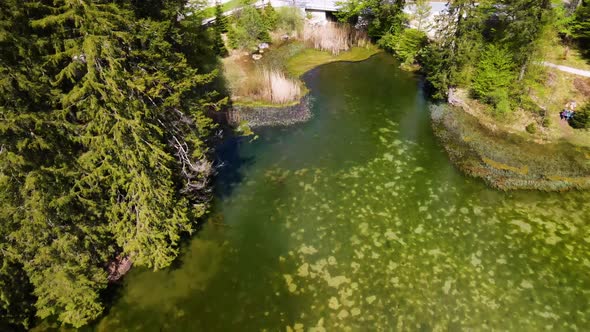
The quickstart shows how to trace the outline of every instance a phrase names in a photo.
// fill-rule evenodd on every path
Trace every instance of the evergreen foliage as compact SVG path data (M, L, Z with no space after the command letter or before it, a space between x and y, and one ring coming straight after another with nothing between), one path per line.
M213 50L215 54L219 56L224 57L228 55L228 53L222 34L227 32L228 28L227 17L223 13L223 8L221 4L217 3L215 7L215 23L212 29L213 37Z
M483 30L482 17L479 13L478 5L474 1L466 0L458 0L448 4L446 14L440 17L438 22L437 41L429 46L425 51L422 57L429 84L433 89L433 97L442 99L446 98L448 88L468 84L472 78L474 69L483 41Z
M295 32L301 32L303 28L304 22L301 12L298 8L288 7L282 7L277 10L277 17L276 28L288 33Z
M254 50L260 42L270 42L270 37L268 28L268 24L263 17L258 9L251 5L247 5L242 7L235 17L234 22L229 29L228 36L230 46L235 49L238 48Z
M528 65L537 58L544 33L554 22L554 13L549 0L534 0L533 2L521 0L508 0L500 2L477 2L469 0L458 0L449 3L448 10L438 21L437 42L430 45L421 58L427 71L436 70L432 73L428 72L427 76L430 84L433 88L435 97L445 98L447 90L452 87L468 87L472 84L479 85L473 89L475 94L504 109L508 109L508 94L501 89L488 90L485 83L492 79L490 70L486 70L490 65L490 55L499 56L498 52L505 52L501 55L508 57L502 65L498 61L490 67L498 66L510 68L511 73L503 71L497 75L503 78L509 76L522 80L527 73ZM498 46L504 51L499 51L490 45ZM501 85L506 83L502 78ZM480 60L488 62L480 64Z
M397 34L387 33L379 40L379 46L387 50L394 52L399 59L406 65L410 65L414 64L419 53L427 43L427 38L424 32L416 29L405 29Z
M400 32L407 20L407 16L403 11L406 1L404 0L395 0L390 2L378 0L352 0L339 3L341 11L336 13L339 19L344 22L351 21L362 14L369 22L367 29L370 37L377 41L387 33L394 35Z
M431 13L432 8L430 5L428 0L415 0L412 12L410 16L410 20L414 22L417 29L422 31L430 28L430 24L428 24L428 19Z
M277 25L279 17L277 12L274 8L269 1L264 7L263 11L262 12L262 16L264 23L266 26L267 31L271 31L277 28Z
M579 110L575 112L573 116L570 120L569 122L572 127L578 129L590 129L590 103L588 104L587 104Z
M590 56L590 1L586 0L577 8L569 26L569 31L570 29L572 35L579 43L586 56Z
M447 90L450 85L449 80L449 69L450 65L449 52L443 48L439 42L432 42L424 48L420 55L420 61L432 98L439 100L444 100L447 96Z
M216 27L210 30L213 34L213 50L215 54L219 56L224 57L228 55L228 51L225 45L221 31L217 28Z
M486 48L482 53L480 60L478 61L476 73L472 85L472 91L475 97L480 99L495 106L499 106L505 110L505 106L508 98L508 90L515 78L514 71L514 65L512 61L512 57L507 50L494 44L488 44Z
M223 7L221 3L217 3L215 7L215 26L219 32L224 33L228 32L228 20L226 16L224 14Z
M38 318L53 317L64 323L79 327L98 317L103 311L99 293L107 286L106 264L119 254L131 257L135 264L157 269L167 267L177 255L181 234L193 232L195 220L204 213L209 196L207 184L211 171L207 140L213 125L203 111L210 94L205 91L215 75L199 73L195 54L184 53L183 35L191 35L177 19L184 7L183 1L164 2L48 0L26 1L7 0L0 4L0 69L2 76L0 83L0 178L1 193L0 210L1 259L0 282L2 286L0 313L4 322L29 326L32 310L27 307L33 300ZM16 285L8 292L4 285Z

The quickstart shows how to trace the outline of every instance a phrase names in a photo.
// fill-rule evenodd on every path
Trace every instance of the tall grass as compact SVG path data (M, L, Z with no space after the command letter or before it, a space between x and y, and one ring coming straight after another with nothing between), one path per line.
M263 89L263 100L269 100L273 103L281 104L297 100L301 97L301 87L298 81L287 78L283 73L277 70L272 70L264 69L262 72L264 80Z
M324 24L306 24L304 28L303 38L305 43L314 48L317 49L330 52L334 55L336 55L343 51L347 51L354 46L358 46L365 47L368 43L368 38L365 32L354 29L348 24L332 22L328 22Z
M237 101L250 102L259 102L277 104L284 104L299 100L302 96L302 87L300 82L296 80L288 78L283 72L277 69L261 68L250 68L245 70L240 74L244 75L242 79L230 81L230 88L232 92L232 98Z

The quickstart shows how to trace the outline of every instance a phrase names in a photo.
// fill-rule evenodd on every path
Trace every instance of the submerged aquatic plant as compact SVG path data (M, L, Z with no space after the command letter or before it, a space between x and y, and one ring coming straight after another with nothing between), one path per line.
M284 211L285 227L290 231L293 250L278 260L285 270L284 285L291 296L310 302L310 308L297 323L304 329L312 327L321 319L325 330L361 330L369 324L377 330L387 330L394 326L401 330L461 328L473 326L504 330L543 329L550 326L558 329L570 327L570 314L576 312L576 327L590 323L590 312L569 300L582 290L590 292L575 275L590 269L587 238L590 231L582 212L573 207L563 210L554 210L528 203L503 202L492 207L467 198L444 182L422 182L416 175L426 170L416 163L423 151L412 143L398 139L396 126L389 125L376 131L384 153L362 165L347 168L336 174L324 174L319 178L313 169L286 173L278 168L269 174L269 180L281 177L271 185L293 184L303 189L300 194L277 201ZM540 263L548 257L557 257L550 266ZM296 218L287 215L293 211L299 211ZM561 204L557 199L544 204ZM564 282L573 287L563 287Z

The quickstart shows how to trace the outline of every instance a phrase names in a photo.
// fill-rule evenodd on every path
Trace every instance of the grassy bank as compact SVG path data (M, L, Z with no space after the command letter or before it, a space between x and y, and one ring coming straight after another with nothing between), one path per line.
M301 98L307 94L307 89L299 77L306 72L318 66L328 63L340 61L362 61L379 52L378 48L372 45L368 45L364 47L353 47L348 50L336 54L311 48L301 41L291 41L274 47L264 53L262 59L257 61L253 60L248 53L240 53L236 52L231 56L223 60L224 68L224 75L232 93L232 100L234 105L253 107L286 107L296 105ZM280 73L282 84L273 84L263 72L270 70L274 73ZM281 99L272 98L277 95L284 95L289 96ZM293 93L285 93L284 90L297 91Z
M287 70L292 76L297 77L314 68L324 64L340 61L362 61L381 51L375 46L369 45L365 47L354 47L348 51L335 55L328 52L309 48L303 50L287 60L286 65Z
M464 103L461 108L444 105L433 106L431 114L435 133L442 143L452 162L462 171L471 176L480 178L495 188L506 190L526 189L531 190L558 191L573 189L590 189L590 148L571 144L564 140L559 140L539 142L532 138L517 132L508 131L503 127L491 127L473 114Z

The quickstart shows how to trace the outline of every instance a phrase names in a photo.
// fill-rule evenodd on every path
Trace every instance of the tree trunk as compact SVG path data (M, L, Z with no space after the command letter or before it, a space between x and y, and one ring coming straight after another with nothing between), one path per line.
M518 79L518 81L522 81L522 80L524 77L526 70L527 66L526 62L521 68Z

